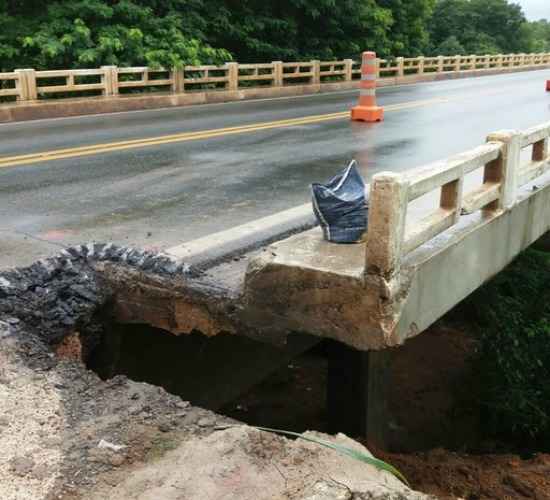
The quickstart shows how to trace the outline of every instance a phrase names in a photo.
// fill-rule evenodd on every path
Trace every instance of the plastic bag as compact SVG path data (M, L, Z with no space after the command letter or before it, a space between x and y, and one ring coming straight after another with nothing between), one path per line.
M357 168L357 163L353 160L347 168L324 185L317 183L311 184L312 193L313 211L323 231L324 237L327 241L338 243L357 243L365 240L368 223L368 204L365 193L366 186Z

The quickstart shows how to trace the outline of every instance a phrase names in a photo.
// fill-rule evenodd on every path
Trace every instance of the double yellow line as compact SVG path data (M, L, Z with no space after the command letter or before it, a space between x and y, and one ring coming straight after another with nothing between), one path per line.
M259 123L248 125L183 133L149 138L115 142L48 151L30 154L5 157L0 157L0 168L6 168L21 165L26 165L64 159L146 147L172 143L208 139L225 136L257 132L266 130L312 124L349 118L349 112L334 113ZM428 100L411 102L388 106L384 109L388 112L424 106L448 101L449 99L436 98Z

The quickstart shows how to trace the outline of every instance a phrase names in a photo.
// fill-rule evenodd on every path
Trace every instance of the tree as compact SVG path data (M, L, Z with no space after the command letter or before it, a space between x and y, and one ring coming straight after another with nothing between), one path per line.
M467 53L476 53L481 54L502 52L506 53L519 52L528 52L531 47L530 38L525 29L526 19L520 6L505 0L439 0L435 7L432 19L430 32L433 52L437 52L444 42L457 40Z
M380 7L375 0L283 0L275 1L253 0L215 0L205 2L203 16L208 17L209 13L213 13L209 19L208 38L213 45L227 48L237 59L247 61L294 60L313 58L330 59L355 56L365 49L373 49L388 55L391 48L388 38L388 33L392 20L391 10Z
M5 2L5 13L0 19L0 27L8 29L0 37L0 54L4 56L2 60L2 70L9 70L15 67L56 68L85 67L96 67L103 64L177 67L187 64L196 64L221 61L230 59L230 54L224 50L212 48L200 38L200 32L189 27L181 13L166 3L162 9L155 11L152 6L130 0L113 1L101 0L61 0L48 5L47 9L38 8L34 1L22 0L18 2ZM172 3L181 8L186 2L180 0ZM9 28L16 25L17 29Z
M104 64L178 67L186 64L221 63L233 58L242 62L263 62L275 60L339 59L358 56L364 50L376 50L381 57L465 53L526 52L533 50L549 50L550 36L548 22L528 23L519 6L507 0L53 0L0 0L0 72L23 67L46 69L99 66Z
M389 51L392 55L399 56L406 56L410 57L425 54L429 44L429 38L428 23L432 15L436 0L378 0L380 6L390 11L392 16L392 22L388 36L390 43Z
M534 22L526 23L523 28L526 32L526 36L529 37L531 48L533 52L550 52L550 22L546 20L542 20Z
M465 55L466 53L465 49L453 34L446 39L435 49L435 53L439 55L449 56L460 55Z

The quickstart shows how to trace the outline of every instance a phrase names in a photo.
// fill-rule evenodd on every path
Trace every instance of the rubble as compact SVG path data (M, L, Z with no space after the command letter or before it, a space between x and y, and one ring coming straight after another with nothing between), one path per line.
M196 271L188 266L168 256L112 244L90 243L65 249L55 256L35 263L28 267L2 271L0 275L0 317L12 324L21 321L38 331L50 345L61 341L69 329L77 329L91 336L99 332L87 331L87 327L93 328L93 315L107 303L110 297L110 290L101 284L93 265L99 262L107 262L118 263L140 271L176 279L196 275Z
M112 299L112 292L95 269L98 262L114 262L141 272L169 276L175 283L194 275L195 271L166 257L128 248L94 243L70 248L51 258L40 261L28 267L0 272L0 499L5 500L49 500L163 498L186 500L206 498L211 492L229 500L285 498L296 500L322 500L336 487L339 497L402 500L427 498L408 489L392 476L333 453L242 426L229 418L192 405L158 387L117 376L105 381L86 368L84 361L104 331L102 314ZM245 491L256 492L254 497L241 495ZM349 484L345 489L333 479ZM283 482L280 473L289 478ZM250 466L250 473L241 473Z

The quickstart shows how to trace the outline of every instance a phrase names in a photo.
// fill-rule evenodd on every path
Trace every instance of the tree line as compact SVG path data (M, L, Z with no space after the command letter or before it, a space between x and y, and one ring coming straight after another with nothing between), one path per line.
M0 0L0 71L10 71L16 68L56 69L114 65L125 66L140 65L176 67L236 60L242 62L266 62L277 60L339 59L356 56L365 49L376 50L382 57L397 56L477 54L550 51L550 25L548 21L528 22L520 6L507 0L60 0L51 2L42 0Z

